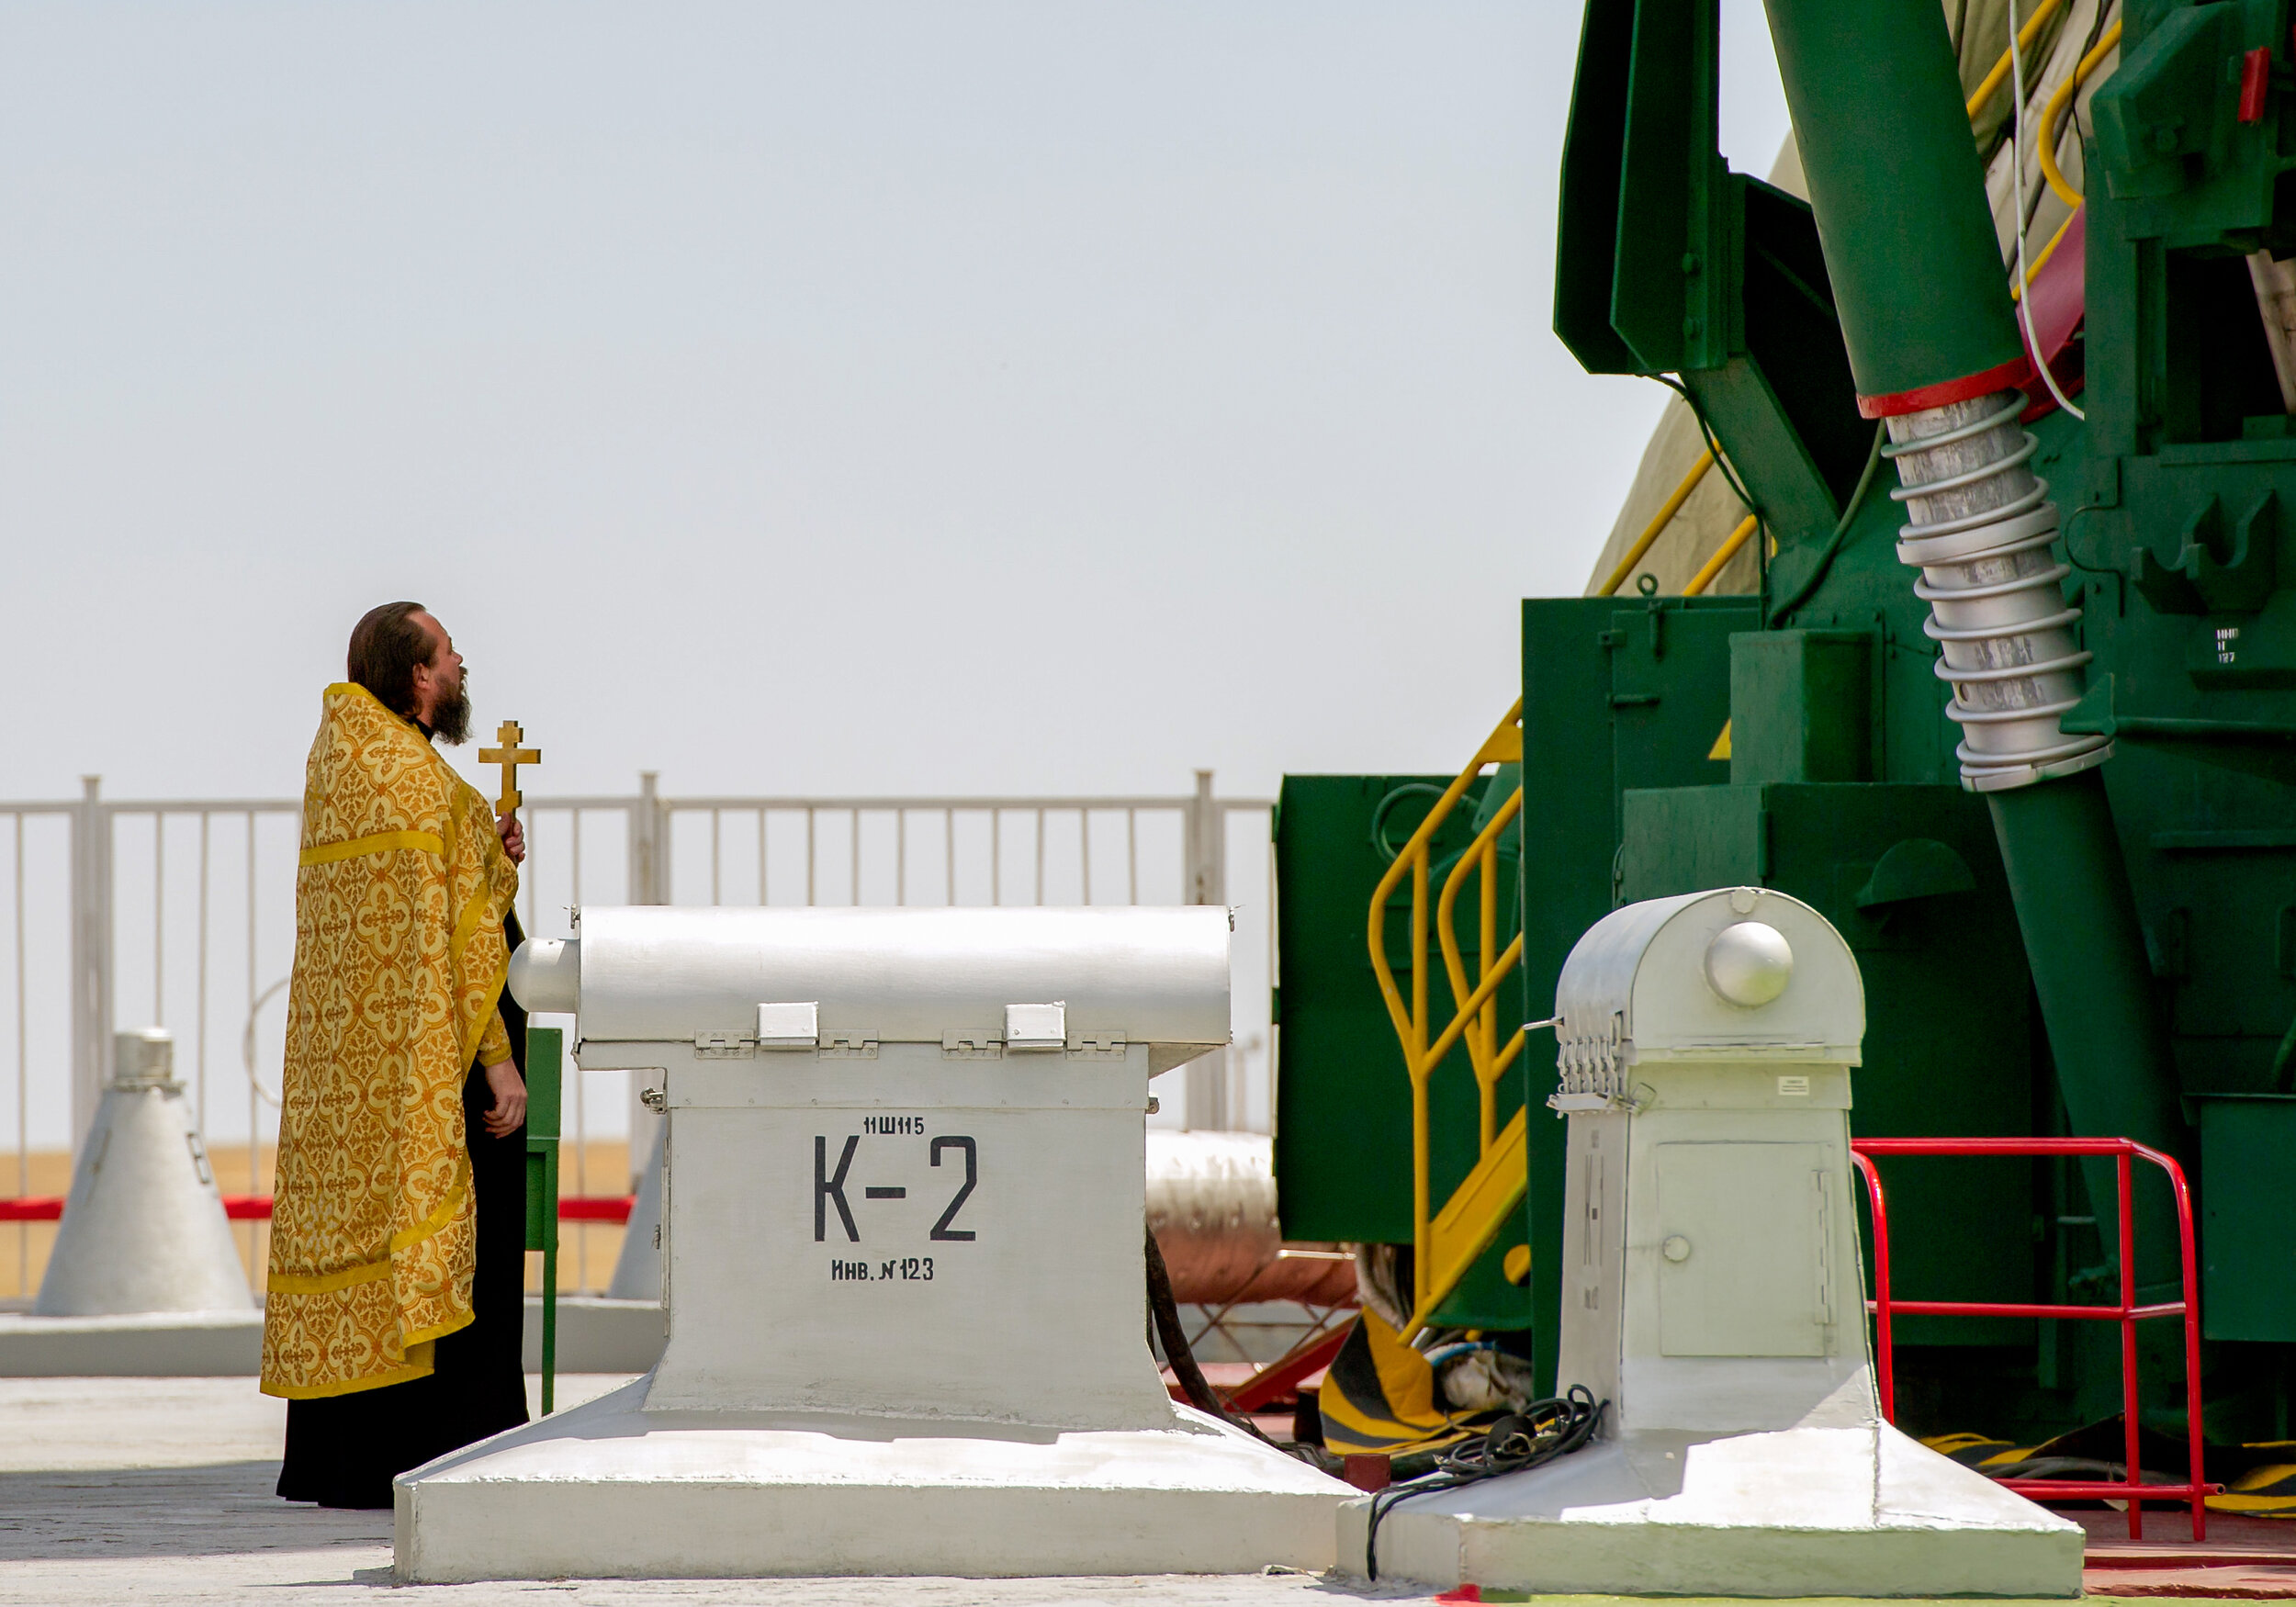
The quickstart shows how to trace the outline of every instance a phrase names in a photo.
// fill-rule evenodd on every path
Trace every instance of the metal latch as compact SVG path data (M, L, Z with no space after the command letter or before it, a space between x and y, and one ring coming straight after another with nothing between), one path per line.
M1067 1048L1067 1037L1064 1001L1041 1004L1008 1004L1005 1008L1005 1046L1009 1051L1054 1051Z
M781 1051L808 1051L816 1049L820 1041L817 1002L760 1003L757 1006L757 1043L761 1050Z

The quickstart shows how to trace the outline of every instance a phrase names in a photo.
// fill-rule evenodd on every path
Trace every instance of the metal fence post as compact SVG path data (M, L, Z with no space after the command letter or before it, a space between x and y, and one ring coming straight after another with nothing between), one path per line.
M639 793L628 812L628 902L633 905L660 905L669 903L669 836L665 812L658 792L658 771L641 771Z
M71 1132L74 1153L93 1121L107 1075L112 1018L112 846L109 816L100 800L100 776L83 776L83 797L72 815L72 947L73 950Z
M1196 770L1196 789L1186 814L1185 848L1188 876L1187 901L1192 905L1225 905L1223 813L1213 796L1213 771L1207 770Z
M1184 835L1187 878L1187 899L1191 905L1226 905L1224 812L1213 795L1213 772L1208 769L1195 771L1196 788L1186 812ZM1187 1066L1185 1091L1187 1123L1192 1129L1226 1131L1238 1124L1229 1107L1231 1045L1201 1057Z

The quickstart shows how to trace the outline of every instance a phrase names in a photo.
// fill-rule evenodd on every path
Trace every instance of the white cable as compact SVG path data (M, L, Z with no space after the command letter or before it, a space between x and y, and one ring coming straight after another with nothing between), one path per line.
M2030 310L2032 286L2026 268L2026 234L2022 155L2028 93L2023 80L2019 21L2011 0L2009 20L2013 110L2011 133L2016 256L2015 264L2019 294L2013 298L2030 352L2050 395L2067 414L2085 422L2086 413L2070 400L2058 384L2034 330Z

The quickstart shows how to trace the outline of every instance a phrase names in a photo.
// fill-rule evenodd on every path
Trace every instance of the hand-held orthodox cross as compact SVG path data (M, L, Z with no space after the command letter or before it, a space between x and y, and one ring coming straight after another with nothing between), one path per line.
M523 803L523 795L517 785L517 770L523 765L537 765L543 757L538 749L522 747L524 736L520 722L505 719L498 728L497 740L500 746L480 750L478 756L480 764L500 766L501 775L501 792L494 805L498 817L514 814Z

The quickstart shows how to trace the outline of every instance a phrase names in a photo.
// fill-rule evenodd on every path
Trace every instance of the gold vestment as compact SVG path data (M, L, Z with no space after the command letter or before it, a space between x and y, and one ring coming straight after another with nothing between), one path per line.
M261 1377L263 1392L289 1399L326 1398L429 1375L433 1341L471 1322L476 1222L461 1092L474 1057L492 1065L510 1054L497 1006L509 960L503 923L519 883L484 797L455 773L422 734L355 684L328 687L321 725L308 760Z

